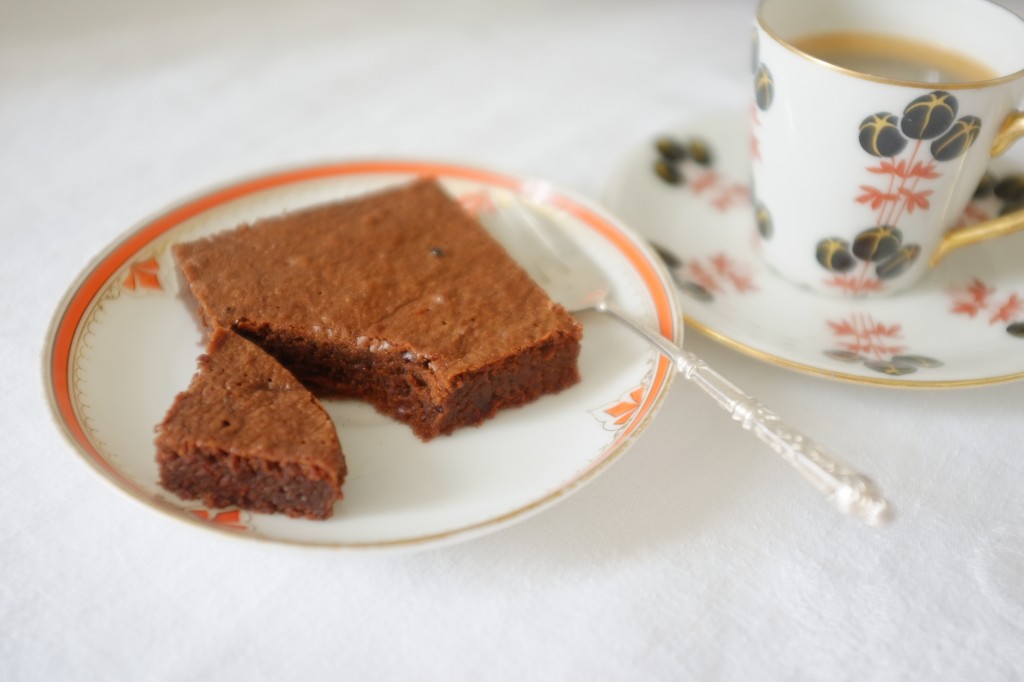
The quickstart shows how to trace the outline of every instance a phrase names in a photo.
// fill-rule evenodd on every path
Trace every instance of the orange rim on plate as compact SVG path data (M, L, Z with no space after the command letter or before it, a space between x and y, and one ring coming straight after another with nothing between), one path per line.
M537 182L483 169L447 163L383 160L330 163L274 172L233 183L178 204L129 230L86 268L67 292L51 324L44 356L44 377L54 415L75 447L108 478L134 496L152 497L110 463L91 440L72 399L72 358L83 321L95 299L123 267L152 242L188 220L224 204L266 190L317 180L346 176L399 176L447 178L477 182L484 185L522 193ZM560 190L545 197L545 201L581 221L615 247L639 275L654 307L660 333L681 343L682 318L677 309L670 278L642 240L632 237L597 208ZM585 480L613 459L649 420L672 378L671 362L660 355L648 390L634 411L629 424L593 464L572 481L548 495L498 518L433 535L405 540L327 545L320 543L292 543L353 547L409 544L450 537L505 521L546 505ZM221 527L198 520L206 527ZM192 518L185 514L173 514L179 518ZM168 509L183 511L168 504Z

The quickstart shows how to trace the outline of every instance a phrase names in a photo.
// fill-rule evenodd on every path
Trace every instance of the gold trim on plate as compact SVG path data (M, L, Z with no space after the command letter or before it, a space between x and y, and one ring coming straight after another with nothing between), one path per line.
M944 388L970 388L1010 382L1024 378L1024 371L1006 375L958 380L919 381L900 379L878 378L830 370L786 359L744 344L721 332L698 322L687 315L683 316L687 327L698 331L713 340L731 349L742 353L755 359L787 369L798 371L805 374L857 384L893 388L929 389Z

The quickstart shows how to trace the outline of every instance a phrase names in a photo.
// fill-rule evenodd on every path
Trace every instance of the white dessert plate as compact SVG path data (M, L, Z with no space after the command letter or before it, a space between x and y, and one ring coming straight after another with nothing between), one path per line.
M432 175L471 212L486 212L510 192L543 208L563 225L614 280L618 299L630 312L681 343L682 321L670 276L646 242L597 206L541 182L453 164L415 161L372 160L328 164L269 173L215 189L168 209L131 229L87 267L68 291L52 322L44 357L44 374L54 415L80 456L108 481L142 503L199 526L242 537L302 545L355 548L424 547L470 538L514 523L575 491L620 456L650 422L674 378L668 362L626 329L598 316L585 316L580 365L582 383L521 408L506 410L481 426L423 443L406 427L355 401L324 401L336 424L349 467L343 498L328 521L309 521L232 509L207 509L159 487L153 433L177 393L187 388L205 339L181 294L169 246L262 217L316 203L339 199Z
M730 347L772 364L830 378L872 385L931 388L980 385L1024 378L1024 232L952 253L911 291L893 297L872 299L814 294L780 279L758 260L759 239L750 199L748 165L756 140L751 134L751 117L744 109L707 114L660 132L625 158L610 182L604 204L661 250L679 289L687 325ZM1006 192L980 192L964 215L965 223L982 219L1010 204ZM1021 173L1020 148L994 163L989 178L996 185ZM672 162L658 149L658 141L673 140L678 147L698 146L684 160Z

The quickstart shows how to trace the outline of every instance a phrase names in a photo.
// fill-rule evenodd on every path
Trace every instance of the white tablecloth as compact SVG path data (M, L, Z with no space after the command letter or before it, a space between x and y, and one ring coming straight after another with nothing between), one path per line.
M899 509L895 524L876 530L837 515L801 479L686 382L677 382L655 422L617 464L569 499L513 527L468 543L416 553L336 552L231 540L166 518L115 492L77 457L52 422L42 389L40 353L50 317L67 287L92 256L138 220L190 193L255 171L323 159L377 156L454 159L544 178L597 199L622 156L647 136L698 112L745 102L751 1L641 0L366 2L7 0L0 8L0 359L2 363L0 490L0 680L352 679L357 680L911 680L1015 680L1024 678L1024 388L1018 383L959 390L904 391L832 382L755 361L691 332L686 346L877 480Z

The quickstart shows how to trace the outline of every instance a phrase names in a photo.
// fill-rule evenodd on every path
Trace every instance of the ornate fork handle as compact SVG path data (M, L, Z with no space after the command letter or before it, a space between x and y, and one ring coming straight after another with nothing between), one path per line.
M713 398L746 430L750 431L793 467L842 512L872 525L880 525L890 520L892 515L891 508L870 479L841 463L827 453L821 446L791 427L774 412L724 378L696 356L679 348L660 335L635 321L605 301L595 305L594 309L621 321L643 336L673 361L678 372Z

